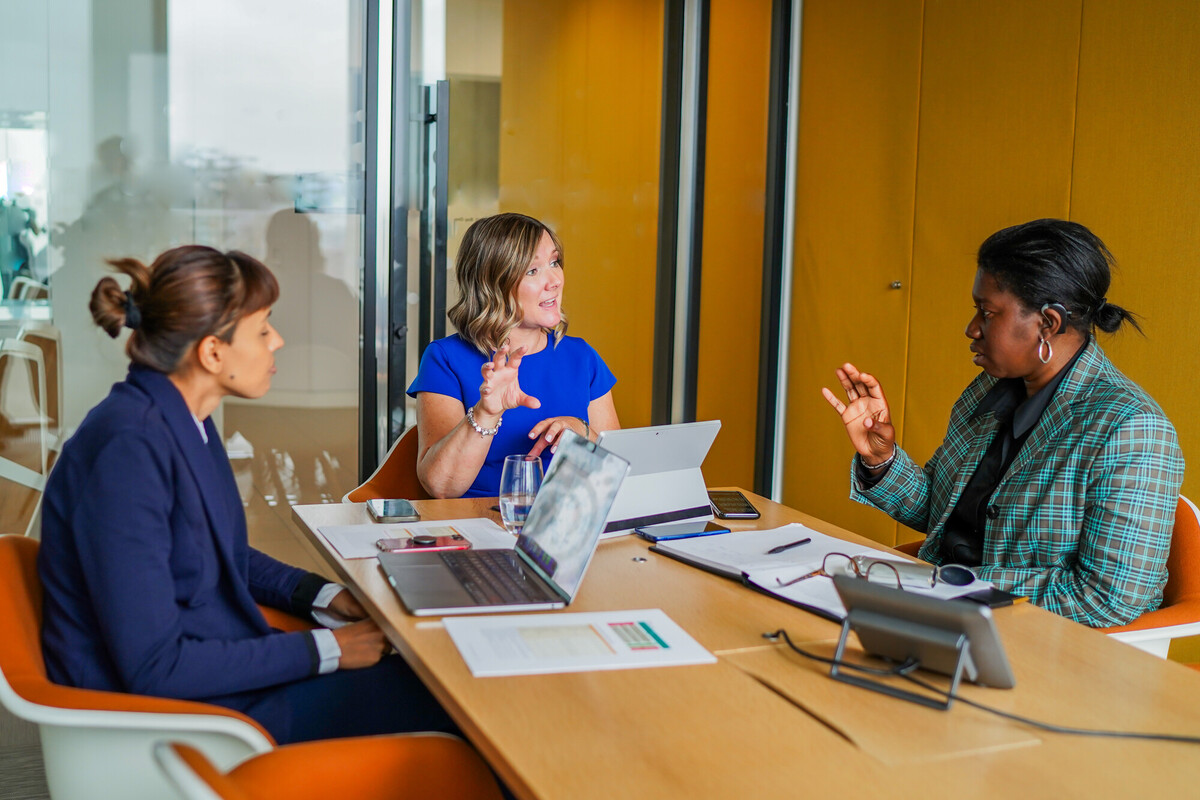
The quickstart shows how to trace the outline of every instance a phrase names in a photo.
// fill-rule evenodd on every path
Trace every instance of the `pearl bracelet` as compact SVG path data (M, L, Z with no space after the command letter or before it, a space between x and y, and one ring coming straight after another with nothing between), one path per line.
M466 418L469 425L479 434L481 438L488 436L495 436L499 429L502 423L502 418L497 419L495 427L491 428L484 428L477 423L474 416L474 405L466 411Z
M898 449L897 445L894 442L892 454L882 462L874 465L865 463L862 459L861 454L859 457L860 463L866 470L877 471L886 468L892 464L896 457Z

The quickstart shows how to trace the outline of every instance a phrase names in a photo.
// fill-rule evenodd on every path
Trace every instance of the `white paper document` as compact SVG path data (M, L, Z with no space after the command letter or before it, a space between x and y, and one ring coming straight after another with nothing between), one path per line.
M375 543L380 539L395 538L407 538L419 534L441 536L457 533L467 538L475 549L513 549L516 541L514 536L488 518L465 519L395 523L375 523L341 526L326 526L318 528L319 533L331 544L344 559L373 558L380 553Z
M475 678L715 663L716 659L659 609L540 615L510 615L447 618L442 622Z

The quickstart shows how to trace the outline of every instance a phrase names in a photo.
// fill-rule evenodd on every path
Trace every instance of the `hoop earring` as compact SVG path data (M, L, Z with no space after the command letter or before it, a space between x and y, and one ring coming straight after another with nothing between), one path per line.
M1037 355L1040 362L1047 365L1053 357L1053 353L1052 346L1049 340L1039 336L1039 344L1037 350ZM1045 346L1046 354L1044 357L1042 353L1043 345Z

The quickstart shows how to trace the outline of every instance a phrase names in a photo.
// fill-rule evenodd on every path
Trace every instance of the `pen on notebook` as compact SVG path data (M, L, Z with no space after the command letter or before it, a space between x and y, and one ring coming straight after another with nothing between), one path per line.
M774 547L765 552L767 554L772 555L781 553L791 549L811 542L811 537L806 537L806 538Z

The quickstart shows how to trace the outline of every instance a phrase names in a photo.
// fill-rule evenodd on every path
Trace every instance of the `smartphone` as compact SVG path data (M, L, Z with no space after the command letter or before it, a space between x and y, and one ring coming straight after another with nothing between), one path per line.
M724 519L756 519L760 517L759 513L740 491L723 490L721 491L708 491L710 503L717 517Z
M367 511L376 522L412 522L420 520L420 515L410 501L403 499L371 499L367 501Z
M376 546L382 552L426 552L470 549L471 542L459 534L444 536L422 535L402 538L385 538L377 541Z
M702 520L634 528L635 532L644 539L654 542L719 534L731 532L728 527L708 520Z

